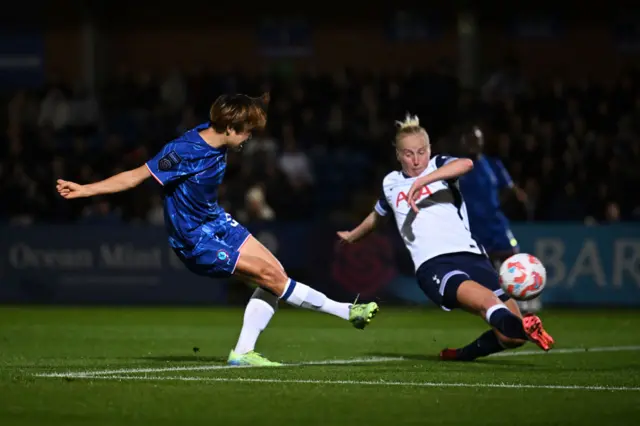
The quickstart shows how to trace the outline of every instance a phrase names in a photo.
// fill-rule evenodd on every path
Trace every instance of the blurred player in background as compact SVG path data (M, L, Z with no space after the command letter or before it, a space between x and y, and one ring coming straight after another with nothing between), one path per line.
M515 301L509 298L500 287L498 276L482 246L475 241L470 231L466 207L458 186L458 178L472 170L475 164L469 159L438 155L432 158L428 134L420 125L417 117L408 116L399 125L395 140L396 156L403 170L389 173L382 182L381 195L373 211L354 230L338 232L338 237L347 242L358 241L371 232L387 217L393 214L400 234L412 257L419 286L430 299L445 310L460 308L482 317L492 328L470 344L460 349L445 349L439 354L442 360L469 361L524 344L528 339L546 351L553 346L554 341L543 328L540 318L532 314L522 317Z
M162 185L165 223L169 236L169 244L188 269L197 274L215 278L235 277L258 285L245 310L243 325L236 347L229 353L228 364L235 365L273 366L281 364L270 361L254 350L258 338L275 313L280 299L292 305L334 315L350 322L357 328L363 329L377 313L378 307L376 303L362 304L338 303L306 285L288 277L279 261L241 225L218 205L218 188L224 177L228 149L239 149L254 131L263 130L266 124L269 97L267 93L260 98L251 98L245 95L221 96L211 105L209 121L186 132L181 136L165 145L157 155L138 168L118 174L100 182L84 185L62 180L57 180L57 189L62 197L69 199L121 192L135 187L152 176Z
M484 135L479 126L472 126L465 129L456 136L459 144L457 148L461 156L469 158L475 163L473 169L459 179L461 191L467 207L471 232L478 241L484 247L497 271L504 260L520 251L518 243L510 228L509 222L501 208L501 199L505 192L512 191L520 202L527 203L526 193L514 183L505 167L499 159L484 154ZM520 309L525 312L537 312L541 309L540 298L518 302Z

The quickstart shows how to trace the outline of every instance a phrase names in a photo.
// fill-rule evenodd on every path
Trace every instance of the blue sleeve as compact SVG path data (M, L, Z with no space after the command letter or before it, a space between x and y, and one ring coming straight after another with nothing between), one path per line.
M513 182L511 177L501 161L501 160L497 159L493 159L490 163L492 167L498 181L498 188L501 189L513 187Z
M384 194L384 187L381 192L380 196L375 206L375 212L381 216L387 216L390 212L391 214L391 209L386 198Z
M438 168L439 168L446 164L447 164L459 158L455 157L442 155L438 155L434 158L437 169Z
M147 161L146 165L153 176L162 186L173 182L183 177L196 173L198 160L194 158L194 154L189 145L183 142L169 142L154 157Z

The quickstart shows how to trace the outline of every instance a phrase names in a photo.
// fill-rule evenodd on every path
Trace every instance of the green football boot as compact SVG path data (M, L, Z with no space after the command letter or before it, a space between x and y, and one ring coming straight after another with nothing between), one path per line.
M228 365L237 366L272 367L284 365L277 362L270 361L258 352L253 351L243 354L237 354L233 349L229 355L227 363Z
M375 317L379 310L379 306L375 302L371 302L366 304L353 304L350 309L349 320L355 328L360 329L364 329L371 321Z

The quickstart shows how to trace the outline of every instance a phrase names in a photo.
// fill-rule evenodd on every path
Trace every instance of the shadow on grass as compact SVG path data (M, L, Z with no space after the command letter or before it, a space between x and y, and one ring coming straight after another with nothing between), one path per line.
M380 357L401 357L407 360L424 361L441 363L452 364L455 362L449 362L441 361L438 355L412 354L402 353L376 352L366 354L367 356ZM470 362L459 362L459 364L465 364L469 363L489 365L515 366L524 367L522 366L531 367L539 367L538 365L510 359L498 358L483 358Z

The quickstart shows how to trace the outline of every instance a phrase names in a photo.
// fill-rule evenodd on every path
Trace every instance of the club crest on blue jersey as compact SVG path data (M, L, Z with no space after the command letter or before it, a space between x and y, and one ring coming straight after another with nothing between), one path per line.
M161 171L167 171L181 163L182 159L175 151L171 151L163 157L158 161L158 169Z
M229 254L225 251L225 250L221 249L217 251L216 256L219 261L228 263L230 258Z

